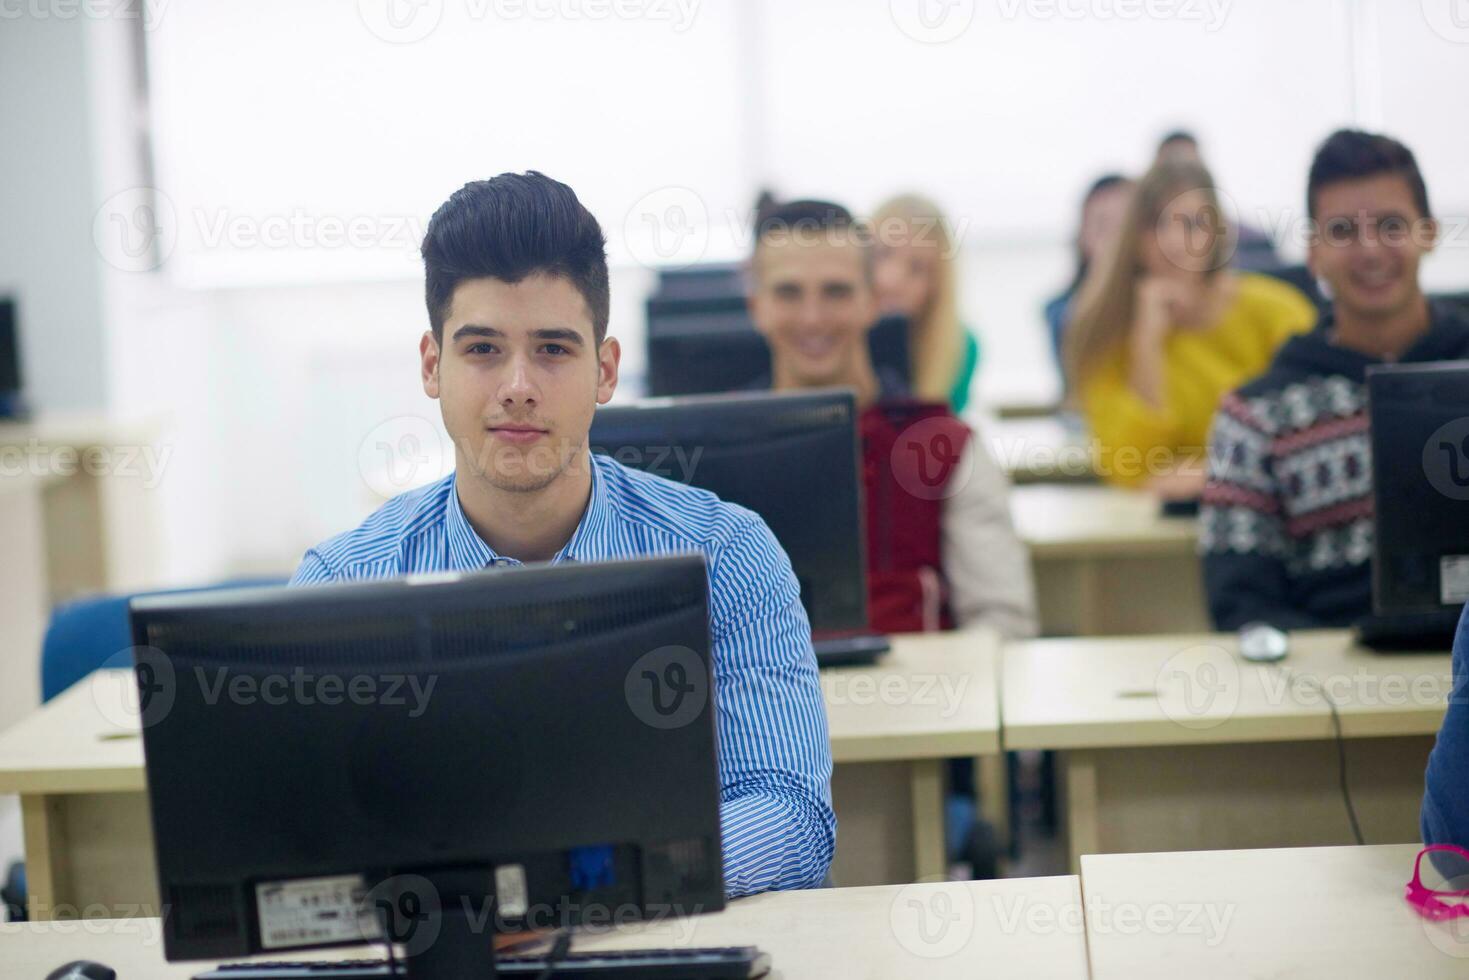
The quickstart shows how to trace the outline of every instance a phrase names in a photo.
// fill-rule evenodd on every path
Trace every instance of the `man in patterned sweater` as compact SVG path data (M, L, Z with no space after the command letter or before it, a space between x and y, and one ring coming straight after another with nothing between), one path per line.
M1213 426L1208 480L1201 516L1201 545L1209 607L1217 629L1233 629L1258 620L1286 629L1348 626L1370 612L1374 522L1365 374L1371 364L1469 359L1469 319L1453 307L1428 301L1418 283L1418 263L1436 243L1438 227L1429 210L1426 188L1410 149L1389 137L1345 130L1332 134L1318 150L1310 171L1307 199L1311 228L1308 261L1312 274L1328 287L1334 306L1310 333L1288 340L1264 375L1224 399Z

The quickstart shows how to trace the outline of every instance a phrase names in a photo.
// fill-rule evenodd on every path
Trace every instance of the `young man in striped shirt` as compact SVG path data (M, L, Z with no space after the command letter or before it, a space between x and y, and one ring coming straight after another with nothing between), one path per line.
M831 764L826 718L806 617L788 558L760 517L703 491L636 471L588 451L587 437L595 407L611 400L618 380L619 344L607 335L609 290L603 231L568 186L531 171L466 184L432 218L422 247L430 328L419 341L423 391L438 402L455 450L455 473L392 499L358 527L307 551L292 584L359 580L434 571L463 571L541 561L599 561L698 550L707 557L717 713L725 885L729 896L818 885L828 871L836 834L829 787Z

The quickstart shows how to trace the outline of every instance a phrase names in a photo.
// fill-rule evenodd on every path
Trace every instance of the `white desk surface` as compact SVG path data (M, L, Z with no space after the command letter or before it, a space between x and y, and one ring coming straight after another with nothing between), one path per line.
M1018 533L1036 559L1087 559L1117 557L1193 556L1197 551L1197 518L1162 516L1160 501L1146 492L1109 486L1033 484L1014 487L1011 492L1011 509Z
M721 913L626 927L598 935L578 935L575 950L756 945L772 956L773 976L791 979L824 978L835 980L970 980L981 976L991 980L1044 978L1085 980L1087 972L1078 880L1075 876L773 893L740 900ZM111 965L124 980L187 978L210 964L165 964L156 919L100 920L0 925L0 959L5 977L40 979L57 966L80 958ZM334 959L379 955L371 950L339 949L316 953L277 954L274 959Z
M1314 686L1293 676L1317 679L1338 704L1344 734L1349 737L1424 735L1438 731L1452 686L1450 654L1378 654L1354 646L1349 630L1325 630L1291 633L1292 650L1280 668L1246 663L1239 658L1235 634L1206 634L1020 641L1006 645L1001 669L1005 748L1009 749L1067 749L1333 738L1330 710Z
M1398 845L1082 856L1081 864L1093 980L1395 980L1469 977L1469 920L1459 919L1460 926L1424 921L1402 898L1418 845Z
M124 708L126 692L133 682L130 670L107 670L94 673L39 708L0 735L0 793L80 793L141 791L146 788L142 744L135 716Z
M833 753L837 762L894 760L992 754L999 751L998 639L986 631L894 637L894 649L874 666L822 671L822 686L827 700ZM0 735L0 793L85 793L143 791L146 786L141 739L133 715L124 707L132 681L130 671L108 669L83 680Z
M998 698L999 638L986 630L893 636L893 650L873 666L829 669L821 672L834 759L838 763L974 756L998 753L1000 746L1000 712Z

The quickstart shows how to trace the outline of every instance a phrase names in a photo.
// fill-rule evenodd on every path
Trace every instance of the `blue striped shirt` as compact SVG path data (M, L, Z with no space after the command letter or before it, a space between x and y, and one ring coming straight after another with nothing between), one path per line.
M590 501L575 532L553 560L602 561L700 550L706 557L710 581L710 626L715 683L725 887L731 898L769 890L814 887L825 878L834 848L836 823L830 796L831 759L826 716L806 616L788 557L760 517L709 493L628 468L606 457L594 455ZM291 584L351 581L439 571L466 571L520 562L499 556L474 532L463 511L451 476L392 498L358 527L308 550Z

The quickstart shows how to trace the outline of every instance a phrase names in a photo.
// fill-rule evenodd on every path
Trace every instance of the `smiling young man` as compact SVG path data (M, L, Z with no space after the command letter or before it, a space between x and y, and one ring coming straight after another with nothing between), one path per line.
M1334 307L1311 332L1288 340L1264 375L1225 399L1212 427L1209 479L1201 513L1201 544L1210 610L1218 629L1234 629L1256 620L1285 628L1346 627L1370 612L1374 523L1365 373L1370 365L1469 358L1469 320L1452 307L1427 301L1418 281L1419 263L1436 243L1438 229L1430 211L1426 189L1411 150L1386 136L1344 130L1332 134L1319 148L1310 171L1307 199L1312 231L1307 260L1313 275L1327 285Z
M750 268L748 305L753 322L771 349L772 373L768 386L777 391L846 386L856 393L865 515L869 622L874 629L888 633L988 627L1005 637L1030 636L1037 631L1035 600L1028 553L1015 532L1009 513L1007 480L986 449L946 404L912 400L902 375L873 366L867 337L880 312L874 287L872 234L838 203L807 200L772 207L760 216ZM948 853L982 878L994 875L994 856L985 827L976 821L972 761L959 759L952 764Z
M750 271L749 307L753 322L770 347L772 362L771 388L778 391L847 386L856 392L866 512L869 615L873 628L887 633L987 626L1010 638L1035 634L1035 602L1028 554L1015 532L1008 508L1008 486L1002 472L971 430L944 405L913 400L901 375L873 366L867 336L878 316L870 235L843 206L824 201L795 201L770 209L760 220Z
M870 233L842 206L825 201L789 201L761 216L749 280L749 312L770 350L770 387L779 392L810 388L850 388L855 391L862 456L862 488L867 515L867 611L874 628L887 633L988 626L1005 636L1031 636L1036 632L1036 606L1028 556L1009 517L1009 487L1002 472L972 432L942 404L911 400L902 375L873 365L867 336L878 316Z
M422 248L430 325L419 343L423 391L440 402L444 424L455 446L456 471L442 480L393 498L357 528L308 550L292 584L358 580L434 571L463 571L541 561L599 561L699 550L707 557L717 712L725 886L732 897L768 890L817 886L827 872L836 836L829 787L831 763L825 712L807 622L788 558L760 518L709 493L630 469L588 450L587 436L595 408L611 399L618 381L619 342L607 336L609 293L604 233L568 186L531 171L470 183L454 194L432 217Z

